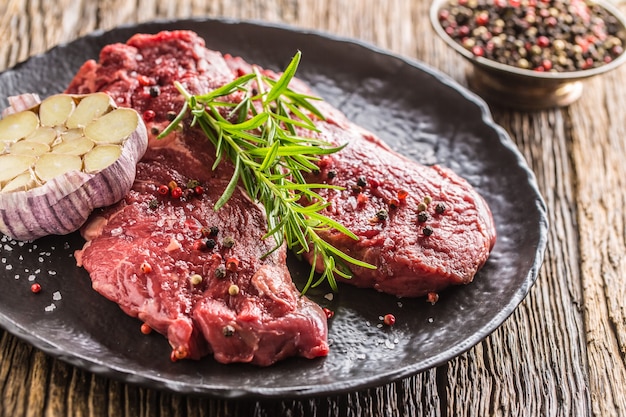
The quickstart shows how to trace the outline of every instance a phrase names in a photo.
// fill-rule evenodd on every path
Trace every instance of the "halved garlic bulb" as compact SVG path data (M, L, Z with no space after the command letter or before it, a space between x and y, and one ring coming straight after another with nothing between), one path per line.
M146 151L148 139L145 125L135 110L117 107L106 93L94 93L86 95L57 94L47 98L29 109L19 108L15 103L33 103L37 99L10 100L13 106L3 112L4 118L0 120L0 232L16 239L24 240L33 239L52 234L67 234L80 228L94 208L110 205L122 199L130 189L134 181L137 163Z

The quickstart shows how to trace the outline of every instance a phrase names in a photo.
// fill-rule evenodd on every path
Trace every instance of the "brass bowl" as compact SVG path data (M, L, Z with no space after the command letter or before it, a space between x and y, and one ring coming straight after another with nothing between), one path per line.
M566 72L541 72L517 67L500 63L490 59L476 56L447 34L439 22L439 12L443 6L447 4L449 0L434 0L430 9L430 20L436 32L444 41L472 64L467 73L469 87L486 101L507 107L524 110L538 110L566 106L576 101L581 97L583 90L583 80L610 71L623 64L626 60L626 51L609 63L591 69ZM604 8L618 19L622 27L626 29L626 20L620 11L606 1L596 1L595 3ZM626 50L626 38L622 38L624 31L620 31L623 44Z

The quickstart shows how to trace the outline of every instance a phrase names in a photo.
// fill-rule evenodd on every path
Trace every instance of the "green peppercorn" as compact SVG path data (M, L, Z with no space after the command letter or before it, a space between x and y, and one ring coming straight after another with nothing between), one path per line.
M225 237L222 242L223 247L228 248L232 248L235 244L235 240L233 237L229 236L227 237Z
M388 213L386 210L382 209L383 210L379 210L376 214L376 218L380 221L384 221L388 219Z

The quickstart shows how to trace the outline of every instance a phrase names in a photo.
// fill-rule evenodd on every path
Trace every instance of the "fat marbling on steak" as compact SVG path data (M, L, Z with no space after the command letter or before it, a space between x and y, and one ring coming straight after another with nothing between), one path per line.
M222 362L247 361L266 365L287 355L322 356L329 350L325 342L326 325L322 310L297 294L285 266L284 249L260 261L271 242L261 241L266 230L262 211L239 191L224 209L213 213L212 205L232 173L232 166L226 162L211 172L214 151L196 130L186 129L159 142L152 137L146 157L138 166L137 182L126 200L97 217L85 231L88 242L80 257L97 290L118 303L128 313L139 317L167 336L173 347L186 349L189 358L212 352ZM343 223L359 237L359 242L331 230L322 237L350 255L376 265L375 271L356 267L350 283L401 296L421 296L453 285L469 283L485 262L495 241L494 223L486 203L467 182L449 170L438 166L426 167L397 154L373 134L351 123L340 111L323 102L319 104L326 120L316 122L320 137L334 144L348 144L341 152L321 159L318 172L311 174L310 179L345 186L344 190L319 190L333 204L323 213ZM181 109L182 100L172 82L181 81L191 93L202 93L226 83L252 69L244 60L205 49L203 40L191 32L177 31L134 36L125 44L108 45L101 52L99 62L89 61L83 66L67 90L73 93L107 91L119 105L132 107L143 114L149 129L158 132L169 123L170 114ZM172 178L182 182L195 178L207 187L206 195L175 201L157 196L157 186ZM203 228L217 223L221 233L235 234L236 245L227 249L218 245L210 251L197 253L189 249ZM241 270L223 280L214 278L214 271L235 249ZM158 277L155 282L140 270L143 253ZM197 274L204 278L200 289L191 286L186 278ZM228 295L231 279L239 288L237 296ZM293 87L308 92L306 85L295 80ZM239 348L247 352L239 357Z

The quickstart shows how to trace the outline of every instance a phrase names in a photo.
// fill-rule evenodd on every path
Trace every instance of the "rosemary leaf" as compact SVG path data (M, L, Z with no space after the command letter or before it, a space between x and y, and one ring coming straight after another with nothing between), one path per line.
M178 81L174 84L186 100L183 108L172 122L158 137L166 136L179 126L189 113L192 118L190 126L198 126L217 150L213 170L227 157L234 165L234 171L223 193L215 204L216 211L226 204L239 184L243 186L250 198L264 205L269 229L264 238L273 237L276 244L264 257L273 252L284 244L298 254L312 251L312 265L310 274L302 293L326 281L333 290L337 290L336 277L350 278L351 274L347 264L365 268L376 268L348 255L322 239L318 233L333 229L355 240L357 236L340 223L321 214L330 204L319 195L318 189L343 189L330 184L306 183L304 175L318 169L316 164L321 156L338 152L346 145L336 146L316 138L304 136L301 132L319 133L313 119L324 119L323 115L312 102L319 98L295 92L288 87L294 77L302 55L299 50L278 80L262 75L256 67L253 73L242 76L223 86L201 95L192 95ZM323 266L319 278L315 280L315 269L320 259Z

